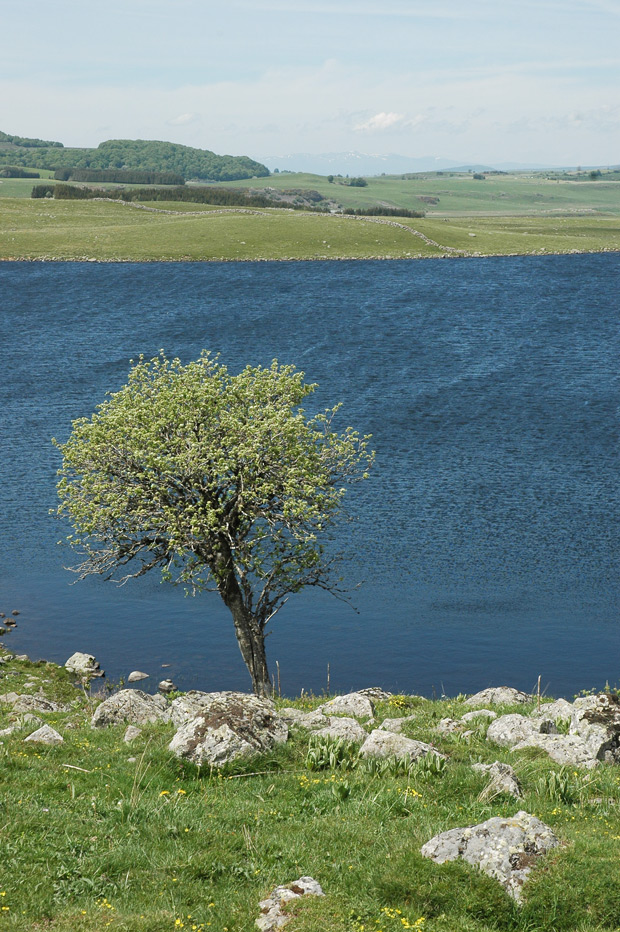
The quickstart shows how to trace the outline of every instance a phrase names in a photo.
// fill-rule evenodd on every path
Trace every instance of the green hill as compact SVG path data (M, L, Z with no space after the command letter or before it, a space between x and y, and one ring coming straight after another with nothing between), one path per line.
M230 181L269 176L269 171L264 165L245 156L218 155L209 150L203 150L163 141L127 140L107 140L94 149L64 147L61 143L15 136L0 132L0 165L23 166L54 171L61 168L116 169L134 169L163 172L174 172L188 179L199 179L205 181Z

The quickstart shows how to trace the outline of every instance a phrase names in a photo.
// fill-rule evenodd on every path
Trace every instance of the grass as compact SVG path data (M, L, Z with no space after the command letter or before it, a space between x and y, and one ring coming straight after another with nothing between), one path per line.
M560 784L549 775L559 768L537 750L514 755L485 743L483 725L468 741L456 736L439 737L432 729L443 716L458 717L466 709L460 698L440 701L402 697L377 705L376 719L414 713L407 735L434 742L449 758L441 774L420 766L374 770L357 762L357 749L351 745L334 756L334 766L309 770L308 732L293 731L291 741L274 752L213 774L174 759L167 749L173 726L148 726L130 747L123 742L124 726L92 731L89 724L94 699L74 687L65 671L54 666L13 660L3 665L1 692L44 692L72 706L68 712L40 716L63 734L65 744L53 747L22 743L33 724L0 739L1 814L0 854L4 868L0 891L0 929L17 930L51 929L60 932L172 932L177 929L251 932L260 902L277 885L307 874L319 880L327 896L296 903L289 932L393 932L407 928L437 932L610 932L620 927L620 891L614 882L620 851L620 779L618 766L571 773ZM421 857L419 847L438 831L516 812L522 807L553 827L563 843L534 870L523 907L516 907L496 882L460 861L440 866ZM483 802L484 776L471 770L470 761L509 760L520 775L526 797L520 802L503 796ZM322 700L309 697L290 704L313 709ZM9 723L9 706L0 706L0 729Z
M356 218L276 209L254 210L188 208L188 204L165 203L165 209L146 210L118 202L96 201L65 201L0 198L0 259L33 259L123 261L195 261L407 258L486 255L561 253L620 250L620 224L612 217L464 217L452 219L416 219Z

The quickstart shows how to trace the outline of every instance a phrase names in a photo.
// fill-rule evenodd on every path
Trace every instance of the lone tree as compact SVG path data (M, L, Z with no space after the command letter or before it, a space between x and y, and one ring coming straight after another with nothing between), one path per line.
M346 484L366 477L373 455L367 448L367 439L349 428L340 434L332 430L332 419L339 406L308 418L300 404L314 389L293 366L248 367L235 376L206 351L185 367L178 359L168 360L162 350L159 357L134 363L127 384L98 406L92 417L75 420L70 438L63 444L53 441L64 457L58 481L59 515L68 517L75 531L67 540L85 559L73 569L82 578L96 573L123 583L158 567L164 580L185 584L191 591L216 590L231 613L240 649L256 694L269 694L270 684L264 643L267 624L292 594L310 585L341 594L333 572L334 558L327 555L319 539L339 515Z

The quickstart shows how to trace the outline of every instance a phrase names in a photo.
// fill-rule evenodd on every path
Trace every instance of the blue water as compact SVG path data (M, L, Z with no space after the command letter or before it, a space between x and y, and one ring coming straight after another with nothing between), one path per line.
M503 682L530 690L540 674L550 693L558 696L620 680L619 568L620 260L616 255L398 262L177 264L0 264L0 302L2 454L0 458L0 611L21 610L18 628L3 640L10 649L63 662L75 649L94 653L113 680L136 668L151 672L151 685L166 674L181 688L249 688L227 611L214 593L192 599L148 576L120 588L95 578L78 583L64 567L75 558L59 541L69 530L51 517L59 457L49 438L67 439L72 419L85 415L126 379L130 358L165 350L187 362L205 348L218 352L232 371L277 359L303 369L321 387L313 399L318 409L342 400L342 422L371 433L378 457L369 482L353 488L349 501L358 521L340 532L347 582L364 584L353 594L358 613L323 593L309 591L291 599L274 621L267 649L273 673L278 660L283 692L326 688L328 663L332 690L378 685L394 690L453 694Z

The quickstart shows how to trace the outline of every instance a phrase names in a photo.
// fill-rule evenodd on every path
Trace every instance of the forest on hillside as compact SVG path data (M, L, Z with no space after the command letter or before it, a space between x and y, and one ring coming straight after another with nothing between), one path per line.
M211 151L193 148L170 142L137 140L107 140L94 149L64 147L59 143L13 136L0 132L0 165L24 166L55 171L63 168L101 170L119 169L174 173L188 180L195 179L206 181L229 181L268 176L270 171L263 165L245 156L218 155Z

